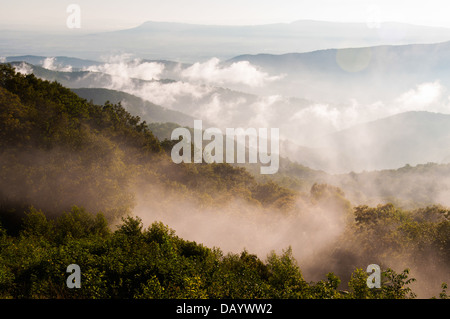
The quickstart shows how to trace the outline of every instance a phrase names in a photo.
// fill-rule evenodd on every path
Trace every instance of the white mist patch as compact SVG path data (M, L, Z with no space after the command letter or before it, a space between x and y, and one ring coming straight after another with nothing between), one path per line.
M440 101L443 95L443 86L437 81L430 83L423 83L419 85L415 88L408 91L402 94L396 101L409 110L413 108L418 109L423 109L431 105Z
M68 72L72 72L72 66L69 65L65 66L56 63L56 58L54 57L47 57L42 63L42 67L49 70L55 71Z
M328 104L313 104L296 112L291 118L291 120L296 122L300 125L306 124L309 122L315 122L319 121L322 122L326 121L330 125L336 128L340 127L338 122L342 120L343 116L343 112L335 107Z
M198 118L203 118L209 122L213 123L219 127L224 128L232 126L255 127L273 127L281 124L275 120L277 117L282 116L276 106L283 102L283 98L279 95L255 97L241 96L228 97L220 91L214 91L214 88L210 88L211 94L190 109L189 113ZM185 112L187 110L178 109Z
M283 97L279 95L272 95L270 96L266 96L258 98L258 100L250 105L251 111L253 112L253 116L248 119L249 126L268 127L272 125L277 125L272 121L276 116L277 110L274 106L278 103L283 101Z
M245 249L263 259L272 251L279 253L291 245L295 258L301 263L312 258L337 240L345 229L344 213L340 208L324 207L303 202L299 200L296 204L296 210L291 214L284 214L273 209L266 209L249 203L243 200L228 198L216 207L206 208L181 194L171 193L155 185L149 185L136 191L137 205L134 210L134 214L142 219L145 227L156 221L160 221L176 231L177 235L187 240L195 241L209 247L219 247L225 254L229 252L238 253Z
M241 84L253 87L259 87L264 85L269 82L275 81L281 78L281 76L271 76L267 73L250 64L250 62L246 61L235 62L228 66L220 66L221 61L217 58L213 58L203 63L198 62L189 67L181 72L181 76L191 81L202 81L208 83L212 83L220 85L229 84Z
M20 63L22 64L16 65L15 64L14 68L18 74L19 73L26 75L30 74L34 71L33 70L32 66L24 62Z
M164 69L164 65L160 63L154 62L143 62L139 59L134 59L130 61L126 60L129 57L126 55L124 56L113 57L109 60L112 61L101 65L90 66L84 69L87 71L98 72L108 74L116 78L127 80L131 79L131 78L144 80L149 81L154 80L158 80L160 76Z
M378 118L387 108L382 102L377 102L369 105L360 104L357 100L353 99L343 105L335 105L323 103L314 103L298 110L286 119L286 125L296 134L289 134L297 139L288 138L306 146L317 147L315 138L322 137L335 132Z
M198 100L211 92L211 88L205 86L201 86L185 82L173 82L169 83L153 82L149 82L137 84L134 84L130 82L124 83L120 83L120 81L113 81L112 85L113 89L120 90L132 94L159 105L161 105L170 109L175 109L174 106L180 99L187 98ZM179 109L177 110L188 113L187 110Z
M122 91L136 96L159 105L172 109L174 104L181 99L185 98L200 99L211 91L209 87L183 82L170 81L164 82L158 81L165 68L164 64L156 62L143 62L139 59L131 59L129 54L107 57L107 62L101 65L91 66L82 70L102 74L106 74L110 76L106 82L99 77L99 82L103 84L101 86L108 89Z

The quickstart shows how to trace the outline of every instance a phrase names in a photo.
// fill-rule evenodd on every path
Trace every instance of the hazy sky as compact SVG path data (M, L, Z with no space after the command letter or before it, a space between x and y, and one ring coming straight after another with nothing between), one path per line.
M83 30L110 30L134 27L148 20L159 21L197 23L206 24L244 24L285 23L303 19L350 22L364 22L375 17L381 21L394 21L425 25L450 27L449 11L450 5L449 0L293 0L160 0L40 0L2 0L0 15L0 27L5 28L28 28L37 29L38 27L65 28L68 15L65 10L70 3L78 4L81 9L81 22Z

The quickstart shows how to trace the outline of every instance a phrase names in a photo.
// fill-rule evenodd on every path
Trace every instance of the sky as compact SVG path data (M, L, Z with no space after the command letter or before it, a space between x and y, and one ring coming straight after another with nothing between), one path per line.
M134 27L146 21L158 21L226 25L244 25L278 23L287 23L303 19L327 21L352 22L365 22L375 19L381 22L386 21L392 21L431 26L450 27L450 20L448 16L450 5L449 0L289 0L155 0L37 0L1 0L0 25L1 29L30 29L34 30L67 28L66 21L69 15L66 10L70 4L78 4L81 10L81 29L85 31L102 30L116 30Z

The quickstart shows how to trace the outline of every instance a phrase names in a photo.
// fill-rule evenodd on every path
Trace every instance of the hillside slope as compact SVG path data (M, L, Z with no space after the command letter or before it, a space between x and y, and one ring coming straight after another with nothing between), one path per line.
M176 123L183 126L188 125L192 126L194 122L194 118L186 114L180 112L167 109L127 93L118 91L100 88L80 88L71 90L77 94L77 95L89 101L92 100L94 104L103 104L108 101L114 104L121 103L128 112L138 115L144 120L149 123L159 122L164 123L169 122Z
M15 212L19 215L29 204L53 214L58 214L74 205L80 205L93 212L103 211L111 220L128 212L136 205L136 188L142 190L153 187L168 188L179 195L178 200L185 198L213 205L223 203L223 198L236 197L257 205L262 198L259 190L260 184L242 168L234 168L227 164L209 165L175 165L165 151L170 152L170 146L159 142L145 122L129 113L120 105L108 103L98 105L88 102L60 84L41 80L32 75L16 74L14 69L0 64L0 132L1 160L0 190L1 212L9 216ZM294 199L295 192L276 186L269 206L284 197L285 205Z

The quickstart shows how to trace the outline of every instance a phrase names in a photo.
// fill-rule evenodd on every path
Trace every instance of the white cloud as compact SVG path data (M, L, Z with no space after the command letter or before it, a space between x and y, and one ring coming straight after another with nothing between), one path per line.
M0 56L0 63L5 63L6 61L6 57Z
M108 74L118 78L120 78L128 80L132 78L144 80L149 81L154 80L158 80L160 75L164 69L164 65L160 63L154 62L143 62L139 59L128 61L129 55L123 55L119 56L115 56L110 58L110 62L101 65L91 66L85 69L85 70L93 72L99 72Z
M169 82L165 83L153 80L159 80L161 75L165 68L164 64L156 62L143 62L139 59L131 59L131 55L127 54L112 56L107 58L107 62L101 65L88 67L83 70L102 73L110 75L110 82L102 86L109 89L122 91L163 106L170 108L180 99L187 97L194 99L199 99L211 91L208 87L185 82Z
M72 72L72 66L68 65L67 66L63 66L60 64L56 64L55 61L56 60L55 57L47 57L42 63L42 67L49 70L55 71L68 72Z
M248 119L248 127L254 127L258 128L263 127L267 128L272 126L276 115L277 109L273 107L275 104L283 101L283 97L279 95L272 95L258 98L257 101L249 106L251 111L254 115ZM279 126L278 122L276 125Z
M442 99L444 89L442 85L437 81L433 82L419 84L415 89L412 89L402 94L397 100L398 104L399 103L409 110L414 109L423 109L428 107L435 103L438 103Z
M267 73L260 70L246 61L235 62L228 66L221 66L219 58L214 58L202 63L198 62L186 69L182 71L182 77L192 81L201 81L213 84L223 85L224 84L243 84L252 87L257 87L262 86L268 82L271 82L279 79L283 76L271 76Z
M19 65L14 66L16 72L26 75L31 74L33 71L32 66L24 62L23 62Z
M210 88L196 85L184 82L173 82L169 83L153 82L149 82L138 85L140 86L126 85L115 88L137 96L157 104L170 108L180 99L187 97L195 100L201 98L210 92Z

